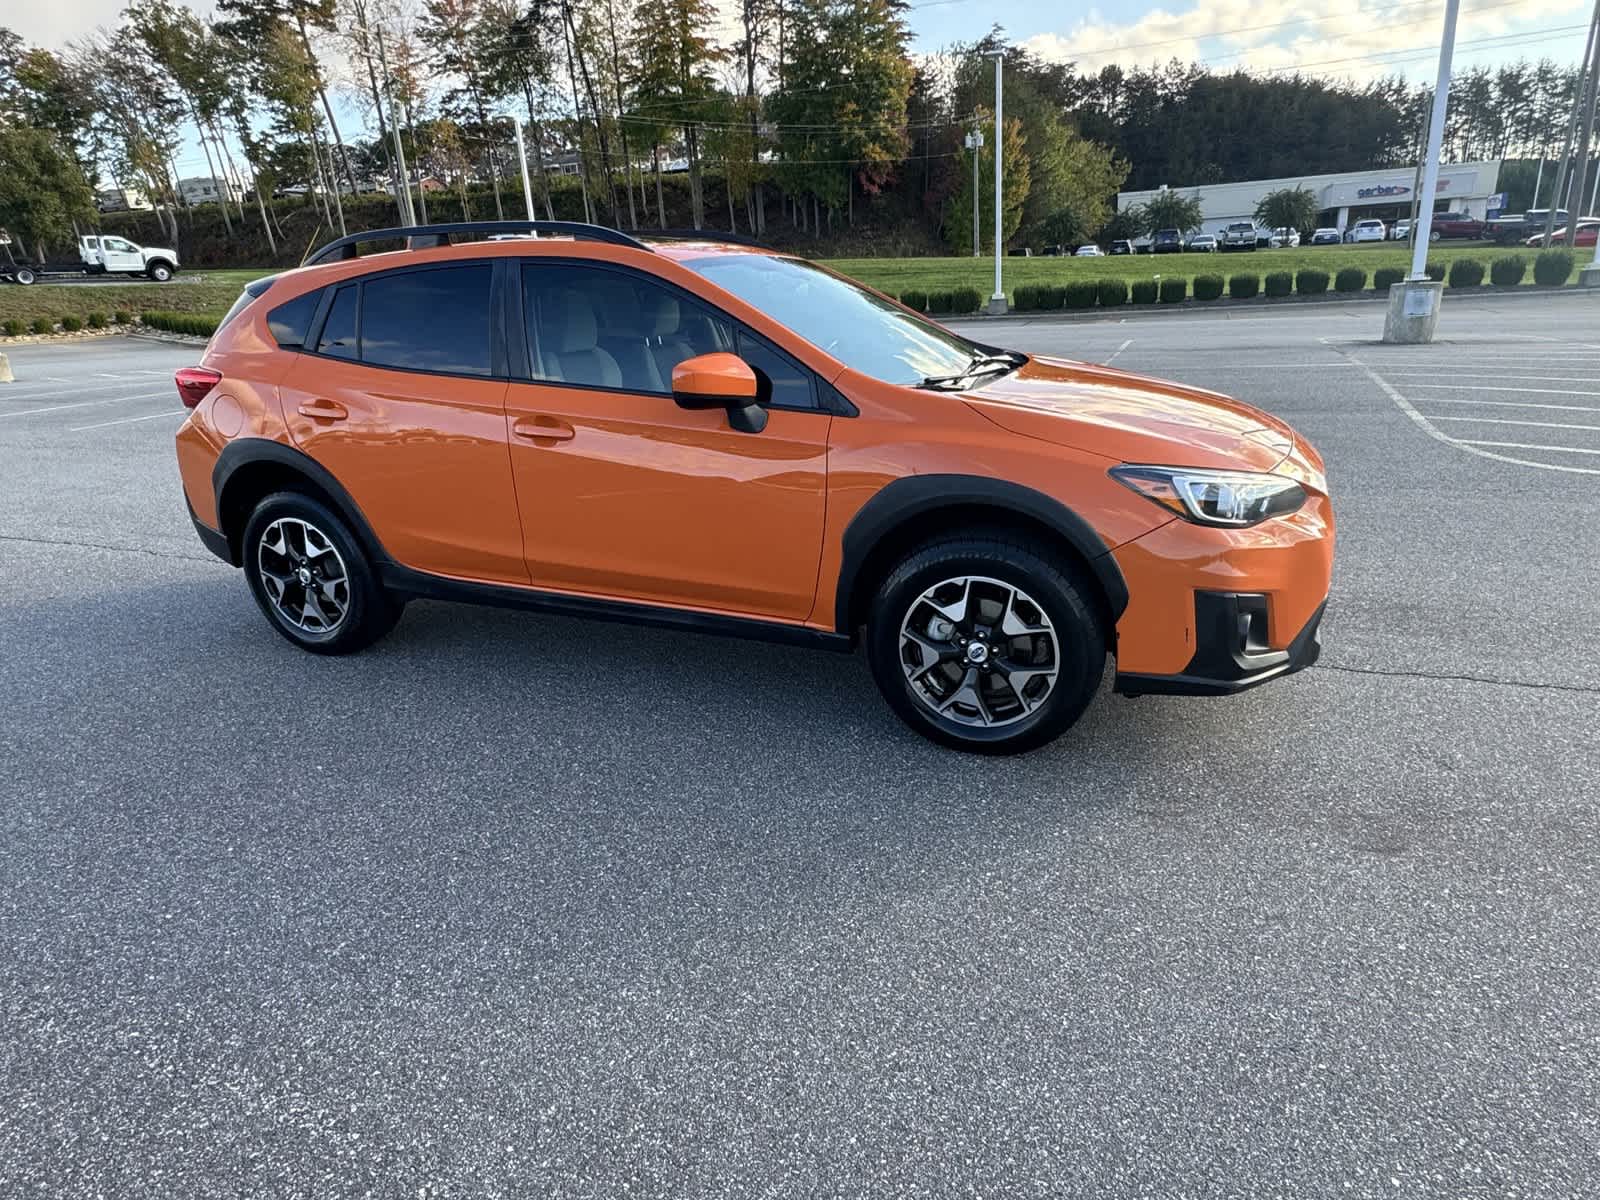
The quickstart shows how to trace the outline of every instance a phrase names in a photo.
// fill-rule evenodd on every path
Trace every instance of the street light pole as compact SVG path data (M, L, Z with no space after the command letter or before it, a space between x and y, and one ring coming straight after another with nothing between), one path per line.
M1418 219L1412 230L1413 241L1411 269L1406 279L1390 288L1383 337L1384 342L1412 344L1431 342L1436 328L1444 284L1427 279L1426 265L1440 165L1443 129L1448 103L1452 59L1460 0L1446 0L1444 23L1435 91L1433 96L1418 204Z
M1003 240L1003 206L1002 202L1004 125L1002 76L1003 66L1003 49L991 52L995 65L995 70L994 235L994 290L988 305L988 312L994 316L1007 312L1007 303L1003 287L1002 272Z
M981 129L976 129L965 137L965 145L973 151L974 161L973 190L973 214L972 257L977 258L981 253L980 222L980 154L984 141Z

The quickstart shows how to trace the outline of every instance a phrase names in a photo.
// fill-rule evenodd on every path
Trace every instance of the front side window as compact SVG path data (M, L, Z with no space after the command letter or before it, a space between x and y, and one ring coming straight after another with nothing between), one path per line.
M363 283L360 329L360 357L364 363L424 371L487 376L492 373L490 316L492 267L484 263L371 277Z
M912 314L865 288L800 259L741 253L705 255L680 262L757 309L829 355L869 377L894 384L915 385L926 378L959 375L985 352L974 344Z
M134 248L132 245L123 239L113 237L104 239L104 243L110 250L120 252L131 252Z
M735 349L732 327L726 319L669 288L640 277L606 269L566 264L525 264L522 270L523 303L532 354L532 372L534 379L626 391L669 395L672 389L672 370L677 364L696 355Z

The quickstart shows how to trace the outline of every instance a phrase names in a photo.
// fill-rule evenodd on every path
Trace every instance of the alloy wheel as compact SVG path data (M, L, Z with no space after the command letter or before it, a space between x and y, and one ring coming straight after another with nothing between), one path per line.
M1060 649L1055 628L1041 606L1020 587L985 576L956 576L929 587L909 606L900 628L899 657L910 691L932 713L956 723L981 727L1005 726L1022 720L1038 710L1052 694L1060 667Z
M258 544L257 564L264 590L280 618L298 630L315 635L327 635L337 630L347 617L350 605L350 584L345 562L327 534L302 518L285 516L270 522Z

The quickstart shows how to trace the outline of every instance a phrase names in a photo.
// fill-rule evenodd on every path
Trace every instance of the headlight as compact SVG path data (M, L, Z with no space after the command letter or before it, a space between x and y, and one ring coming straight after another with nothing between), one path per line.
M1212 526L1249 527L1273 517L1295 512L1305 503L1306 493L1298 483L1286 477L1272 474L1123 464L1109 471L1119 482L1191 522Z

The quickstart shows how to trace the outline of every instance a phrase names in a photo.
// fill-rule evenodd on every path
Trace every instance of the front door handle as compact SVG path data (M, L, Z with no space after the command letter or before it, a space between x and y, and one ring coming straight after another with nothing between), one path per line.
M544 415L520 418L513 423L512 430L516 436L537 441L561 441L570 440L576 435L573 427L556 418Z
M298 412L302 415L316 420L329 421L345 420L348 416L347 408L333 401L322 399L314 399L299 403Z

